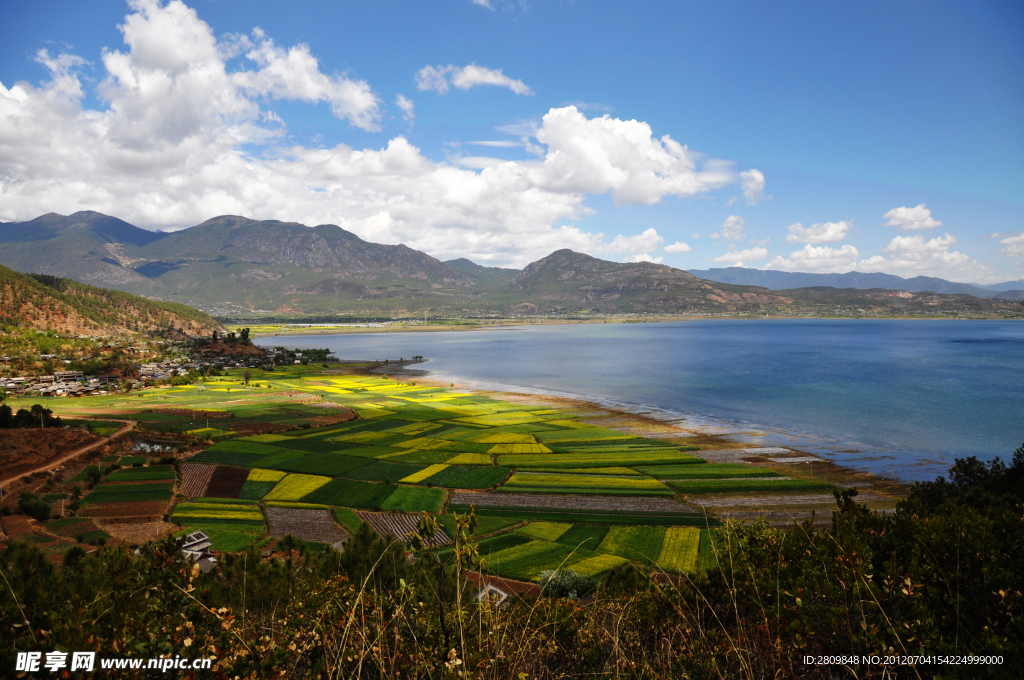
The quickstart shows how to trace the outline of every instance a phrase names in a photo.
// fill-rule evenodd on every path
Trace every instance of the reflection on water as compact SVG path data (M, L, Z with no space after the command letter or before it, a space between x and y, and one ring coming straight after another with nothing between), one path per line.
M955 456L1009 457L1024 438L1024 323L1001 321L918 321L830 320L743 321L735 320L645 324L599 324L500 328L472 332L343 334L258 339L258 344L297 347L329 347L342 359L386 359L425 355L431 376L494 389L528 391L594 400L660 417L690 428L734 433L738 439L762 444L796 446L852 466L906 480L931 478L945 472Z

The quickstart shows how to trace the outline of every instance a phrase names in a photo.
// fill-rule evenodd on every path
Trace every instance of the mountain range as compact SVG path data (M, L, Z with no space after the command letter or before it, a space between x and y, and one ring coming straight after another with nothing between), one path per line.
M940 278L919 276L912 278L904 278L890 274L851 272L839 274L824 274L763 270L739 267L728 267L703 270L690 269L689 273L703 279L725 283L760 286L775 290L828 286L838 288L903 290L914 293L929 292L948 294L965 294L985 298L1024 299L1024 279L995 284L975 284L951 282Z
M85 211L66 216L51 213L27 222L0 224L0 263L17 270L82 281L155 299L183 303L221 317L256 315L389 316L421 315L426 310L439 315L577 314L636 313L663 314L734 312L813 313L840 303L885 314L937 309L1019 313L1021 305L1008 300L966 302L967 295L916 300L915 296L890 296L858 291L840 293L769 290L775 286L734 281L718 281L657 263L612 263L568 250L559 250L521 270L482 266L462 258L444 262L406 246L370 243L335 225L307 226L293 222L259 221L237 216L221 216L175 233L152 232L97 212Z

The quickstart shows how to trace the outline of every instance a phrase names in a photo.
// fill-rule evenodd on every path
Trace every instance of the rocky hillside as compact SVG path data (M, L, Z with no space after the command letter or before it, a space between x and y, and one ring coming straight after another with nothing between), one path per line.
M792 299L758 287L710 283L688 273L665 265L649 263L614 263L565 249L530 264L515 278L510 288L523 298L519 305L531 307L540 313L585 308L593 312L615 312L680 313L706 311L755 309L767 305L784 307L792 303Z
M206 314L181 304L153 301L119 291L105 289L47 275L24 275L0 265L0 325L22 329L49 330L75 335L111 335L141 333L160 333L169 337L208 334L221 326Z

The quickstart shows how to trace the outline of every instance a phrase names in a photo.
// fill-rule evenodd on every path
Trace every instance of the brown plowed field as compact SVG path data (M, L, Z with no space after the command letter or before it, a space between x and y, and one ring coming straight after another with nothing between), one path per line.
M107 521L101 527L112 536L128 543L143 543L161 538L178 530L176 525L164 522L147 522L115 523Z
M202 497L205 493L208 485L215 469L215 466L192 463L182 463L181 467L183 475L183 480L181 490L184 495L190 497L195 498Z
M206 497L223 498L237 498L250 472L246 469L218 466L213 473L205 493Z
M154 517L158 520L163 514L167 507L168 501L143 501L141 502L119 502L103 503L85 506L79 512L79 516L96 517L132 517L136 518L149 517Z
M79 428L30 428L28 429L5 429L0 440L0 480L5 480L47 464L78 448L103 439Z
M356 511L357 516L372 527L377 533L386 538L390 536L409 543L409 534L416 533L421 514L385 513L377 513L362 511ZM438 529L431 540L426 543L431 546L444 545L452 541L443 530Z
M328 510L314 509L284 508L266 507L266 515L271 527L271 536L279 538L289 534L297 538L308 541L314 541L332 544L347 539L348 535L341 529L333 523Z

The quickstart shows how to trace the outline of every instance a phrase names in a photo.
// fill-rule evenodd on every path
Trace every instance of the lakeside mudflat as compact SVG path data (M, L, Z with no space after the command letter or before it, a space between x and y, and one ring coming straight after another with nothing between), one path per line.
M655 324L597 324L500 328L474 333L409 333L299 336L257 339L257 344L331 348L341 358L386 359L424 355L430 378L500 391L537 393L586 400L654 417L690 429L729 436L752 444L793 446L855 469L909 481L943 475L956 456L1007 457L1024 437L1024 419L1018 406L1024 402L1024 387L1014 377L1024 366L1024 323L979 321L891 321L794 320L788 321L696 321Z

